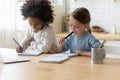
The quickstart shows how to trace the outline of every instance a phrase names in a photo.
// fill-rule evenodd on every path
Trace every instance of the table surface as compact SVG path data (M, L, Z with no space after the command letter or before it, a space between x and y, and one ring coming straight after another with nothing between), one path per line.
M39 56L23 56L21 57L28 58L32 61L28 62L17 63L9 64L4 64L0 63L0 80L120 80L120 59L116 59L106 58L104 59L104 63L102 64L91 64L90 57L87 57L79 56L71 58L64 62L59 64L57 63L47 63L39 62L40 59L44 58L49 55L47 54L43 54Z
M92 33L97 39L102 40L120 40L120 36L116 35L117 34L104 33L92 32ZM63 32L61 33L57 33L56 36L59 37L64 37L70 33L66 32Z

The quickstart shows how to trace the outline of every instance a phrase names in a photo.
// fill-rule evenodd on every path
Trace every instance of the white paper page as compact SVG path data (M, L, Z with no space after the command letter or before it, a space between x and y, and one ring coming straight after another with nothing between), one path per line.
M70 57L62 56L53 56L51 55L45 58L40 60L40 62L54 62L59 63L64 61L68 59Z
M19 53L19 55L24 56L37 56L41 54L42 53L36 50L26 50L22 53Z
M51 55L54 56L63 56L70 57L74 57L78 55L74 53L58 53L56 54Z

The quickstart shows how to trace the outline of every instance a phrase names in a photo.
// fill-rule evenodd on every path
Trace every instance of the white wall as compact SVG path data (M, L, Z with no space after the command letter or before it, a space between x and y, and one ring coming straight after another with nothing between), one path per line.
M68 0L68 2L69 4L67 9L70 9L67 11L72 12L75 8L80 7L85 7L90 10L92 20L91 22L91 26L96 25L100 26L106 31L111 33L113 32L112 28L113 30L114 26L117 26L118 29L116 30L120 30L120 0Z

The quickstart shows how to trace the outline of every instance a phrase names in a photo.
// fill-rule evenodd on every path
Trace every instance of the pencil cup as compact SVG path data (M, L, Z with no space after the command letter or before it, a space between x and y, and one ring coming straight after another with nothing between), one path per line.
M91 63L94 64L103 64L103 60L105 57L105 52L104 48L92 48L91 51Z

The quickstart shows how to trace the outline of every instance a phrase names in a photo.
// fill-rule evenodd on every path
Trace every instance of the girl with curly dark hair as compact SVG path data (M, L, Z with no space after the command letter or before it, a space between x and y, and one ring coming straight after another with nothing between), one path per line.
M29 28L28 29L25 35L25 37L21 42L21 46L23 47L18 46L16 49L16 51L20 53L27 49L28 46L30 46L35 50L37 50L44 53L52 52L56 52L57 48L57 42L55 33L53 29L49 24L53 22L54 18L54 15L51 4L48 0L26 0L26 1L23 5L21 9L22 14L25 20L27 19L29 24L30 24L31 27Z

